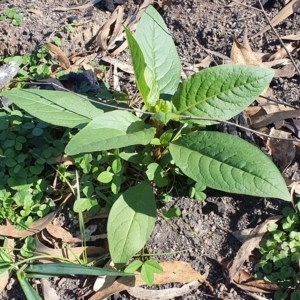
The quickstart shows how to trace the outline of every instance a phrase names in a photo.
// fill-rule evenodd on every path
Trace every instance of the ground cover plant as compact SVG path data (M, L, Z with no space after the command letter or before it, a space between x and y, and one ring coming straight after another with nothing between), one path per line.
M294 209L287 207L282 210L283 218L277 223L268 224L268 234L265 243L260 248L261 257L259 262L256 265L256 272L255 277L258 279L263 279L267 281L278 285L281 289L275 292L274 297L275 300L288 299L299 299L300 294L299 283L300 276L299 269L299 261L300 255L299 251L300 247L300 224L299 220L300 204L299 202L295 204Z
M3 95L13 102L13 111L21 109L30 114L30 118L61 130L61 134L50 138L63 145L58 154L62 151L75 160L76 166L82 168L80 183L82 192L74 203L74 210L95 212L99 206L99 199L106 201L106 206L110 211L107 228L111 258L119 270L144 246L152 231L156 218L156 199L168 199L170 188L183 178L190 186L195 198L201 200L205 198L204 189L208 187L229 192L264 197L277 198L289 201L290 197L284 181L276 166L259 149L236 137L214 131L209 126L217 123L221 120L227 120L239 113L259 95L272 78L272 71L255 67L232 65L217 66L197 73L180 83L181 68L179 58L172 40L162 19L153 7L149 6L139 23L134 37L126 30L127 38L134 68L136 82L143 104L142 109L138 110L116 103L113 107L95 99L60 91L50 91L29 89L4 91ZM16 182L11 185L9 189L18 190L33 182L19 177L16 171ZM70 181L75 181L74 173L64 169L62 173ZM17 166L10 163L9 158L3 154L5 166L11 168ZM15 124L6 122L10 131ZM7 120L7 115L2 117Z

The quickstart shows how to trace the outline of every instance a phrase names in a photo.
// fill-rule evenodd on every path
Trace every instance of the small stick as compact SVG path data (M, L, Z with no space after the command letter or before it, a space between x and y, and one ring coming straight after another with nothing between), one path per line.
M261 0L259 0L259 3L261 7L261 11L262 11L269 25L273 31L280 42L282 46L285 50L290 59L296 70L299 76L300 76L300 71L295 62L292 56L286 47L279 35L274 27L271 23L261 2Z

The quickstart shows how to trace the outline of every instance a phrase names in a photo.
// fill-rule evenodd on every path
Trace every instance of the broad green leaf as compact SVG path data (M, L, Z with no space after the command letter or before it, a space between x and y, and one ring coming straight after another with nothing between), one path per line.
M51 124L71 128L83 126L88 123L94 118L102 114L102 110L98 109L88 101L74 94L62 91L37 90L33 89L13 89L8 91L4 91L2 94L18 106L37 118Z
M252 66L238 65L231 65L227 64L203 70L193 75L184 81L174 95L171 100L174 106L174 113L181 115L221 119L222 120L227 120L241 112L246 107L254 101L256 97L260 94L271 80L275 71ZM217 123L213 121L198 120L192 121L204 126Z
M241 139L224 133L203 131L189 134L178 139L177 141L170 143L170 152L176 165L179 166L183 173L194 180L204 185L215 189L233 193L245 194L262 197L279 198L290 202L290 196L284 180L280 172L270 159L257 148Z
M177 89L180 80L181 72L181 66L179 57L175 46L171 36L161 16L153 6L149 5L139 21L136 31L135 37L143 53L147 68L149 72L158 86L160 94L164 94L173 95Z
M73 155L81 153L106 150L114 149L134 145L146 145L153 139L155 132L155 128L147 128L144 122L132 114L126 111L117 110L103 114L94 119L76 135L71 140L66 147L65 152L69 155Z
M146 65L143 54L141 50L139 45L130 32L126 27L125 31L129 49L132 61L135 78L137 87L144 102L144 103L149 110L150 106L154 106L157 99L153 99L149 98L150 89L146 82L145 75Z
M129 259L139 251L140 251L147 241L151 233L155 223L156 217L156 208L154 195L151 186L148 182L143 182L126 190L115 202L110 211L107 228L110 254L113 262L118 269L122 267Z

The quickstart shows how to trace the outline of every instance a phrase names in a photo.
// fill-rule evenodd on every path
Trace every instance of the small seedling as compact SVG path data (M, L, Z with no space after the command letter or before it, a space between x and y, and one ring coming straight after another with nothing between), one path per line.
M2 21L8 18L9 19L10 19L12 24L16 26L19 26L21 23L24 15L17 13L15 8L7 8L2 16L1 14L0 17L0 21Z
M135 260L125 268L124 272L127 273L133 273L138 270L140 270L141 277L148 286L152 286L154 281L154 274L158 274L163 272L162 268L157 261L153 260L146 260L143 264L143 262L139 260Z

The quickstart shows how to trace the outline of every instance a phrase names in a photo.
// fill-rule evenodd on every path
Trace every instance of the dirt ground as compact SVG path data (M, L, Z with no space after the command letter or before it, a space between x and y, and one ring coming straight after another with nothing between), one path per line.
M254 227L269 216L279 214L284 204L280 201L255 198L209 191L209 196L204 202L200 203L193 199L179 197L172 200L163 208L176 207L181 209L184 223L176 218L169 223L159 218L148 244L149 250L155 253L161 253L190 249L185 252L160 257L159 260L182 260L191 263L194 269L207 276L207 281L217 290L214 296L204 284L181 299L254 299L235 286L227 283L226 276L216 258L221 256L232 260L242 244L232 235L233 231ZM263 15L252 7L258 7L256 0L238 0L246 5L234 3L231 7L226 6L232 1L218 0L172 0L170 6L166 5L159 9L174 39L183 67L188 67L201 62L208 54L208 50L213 51L229 56L234 34L242 40L244 28L247 27L249 38L260 30L268 23ZM85 9L62 11L54 11L58 8L84 4L85 0L1 0L0 5L0 13L7 7L16 7L18 12L24 13L24 19L19 27L12 26L8 20L0 22L0 56L10 56L34 51L37 46L50 41L54 34L62 37L62 50L68 55L92 50L94 46L91 38L111 15L104 6L104 0L98 4ZM296 75L291 77L274 78L271 85L277 99L281 99L299 105L299 79ZM269 32L250 41L250 45L255 52L274 53L280 45L273 32ZM78 292L82 281L72 279L68 279L58 285L58 280L53 281L60 299L79 299ZM276 27L280 36L295 34L300 30L299 16L297 12ZM13 279L0 299L25 299ZM286 173L292 180L299 180L299 158L297 155ZM76 17L80 22L73 33L68 33L63 29L69 19ZM274 1L269 1L266 11L270 18L276 15L280 9ZM120 72L121 89L127 87L133 78ZM129 13L138 6L133 0L129 0L124 3L125 13ZM109 299L134 299L127 292L109 297ZM128 63L130 61L126 50L115 58ZM41 11L42 15L27 11L29 7ZM103 54L100 52L94 61L99 62ZM252 260L244 266L251 270ZM219 63L223 60L219 57L213 56ZM267 294L265 299L272 299L272 294ZM163 287L179 286L174 283ZM299 64L297 52L294 57ZM257 146L262 146L257 141Z

